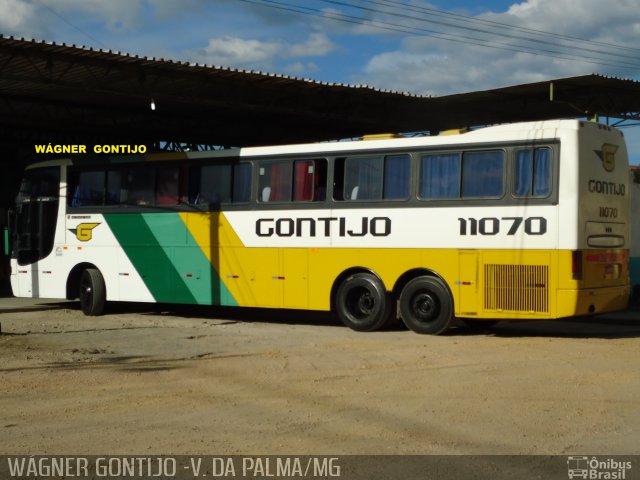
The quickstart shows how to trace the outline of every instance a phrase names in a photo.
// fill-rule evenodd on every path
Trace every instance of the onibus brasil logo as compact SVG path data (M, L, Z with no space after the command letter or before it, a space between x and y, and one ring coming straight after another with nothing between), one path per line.
M79 241L86 242L92 240L92 233L93 229L97 227L101 223L82 223L76 226L78 227L71 229L67 229L76 236Z
M632 468L632 461L623 461L612 458L600 459L594 456L590 458L587 456L569 456L567 460L568 476L569 479L579 478L586 479L609 480L626 480L627 471Z

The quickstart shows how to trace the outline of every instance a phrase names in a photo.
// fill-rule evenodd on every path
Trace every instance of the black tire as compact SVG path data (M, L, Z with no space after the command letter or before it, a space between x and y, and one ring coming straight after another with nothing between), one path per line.
M400 316L407 327L417 333L426 334L440 334L447 330L452 324L454 316L453 300L449 291L443 281L436 277L422 276L410 281L403 289L400 296Z
M98 316L103 313L106 301L106 289L104 280L99 270L92 268L88 268L82 272L79 289L79 299L83 313L88 316Z
M350 276L341 283L336 293L335 302L336 313L343 323L350 328L357 331L373 331L381 329L393 321L393 307L394 303L385 289L381 281L374 275L367 273L358 273Z

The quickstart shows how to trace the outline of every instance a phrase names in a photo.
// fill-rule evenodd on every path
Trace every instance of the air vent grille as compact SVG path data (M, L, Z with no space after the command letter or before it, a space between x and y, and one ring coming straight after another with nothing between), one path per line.
M484 310L523 312L536 312L545 313L549 311L548 266L540 265L510 265L486 264L484 268Z

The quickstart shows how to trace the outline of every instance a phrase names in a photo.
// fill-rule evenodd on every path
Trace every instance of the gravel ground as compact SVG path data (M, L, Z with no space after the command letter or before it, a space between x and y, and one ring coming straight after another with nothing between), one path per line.
M503 322L484 331L461 326L442 336L423 336L404 330L369 333L354 333L326 314L291 311L183 308L128 304L110 307L105 317L85 318L74 302L4 298L0 300L0 412L0 454L255 454L259 455L382 454L637 454L640 443L640 316L637 312L588 319L548 322Z

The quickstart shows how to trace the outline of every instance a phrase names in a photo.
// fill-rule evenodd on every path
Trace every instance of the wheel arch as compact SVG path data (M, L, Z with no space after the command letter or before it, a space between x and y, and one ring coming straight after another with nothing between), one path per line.
M394 298L398 299L404 287L413 279L423 276L429 276L437 278L441 280L447 289L453 303L454 302L454 298L452 290L447 281L443 277L433 270L426 268L416 268L403 273L397 280L392 290Z
M73 267L69 274L67 278L66 287L66 299L73 300L79 298L80 281L83 271L89 268L93 268L99 270L98 267L91 263L87 262L83 262Z

